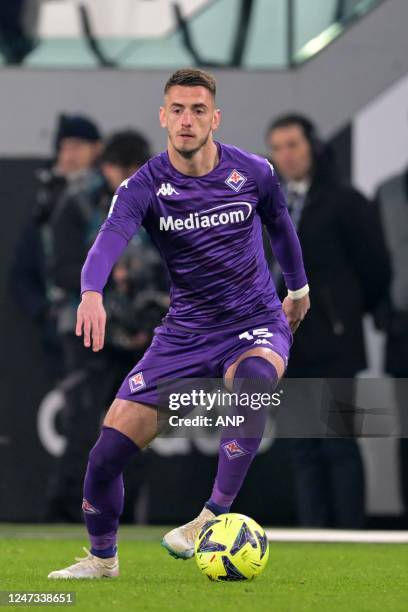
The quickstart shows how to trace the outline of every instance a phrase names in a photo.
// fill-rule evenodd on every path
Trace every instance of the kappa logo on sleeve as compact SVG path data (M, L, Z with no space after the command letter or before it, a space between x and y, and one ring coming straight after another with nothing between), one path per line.
M145 387L146 386L142 372L140 372L136 374L129 378L129 385L132 392L135 392Z
M235 169L234 169L228 177L225 182L232 189L237 192L240 191L240 190L247 180L246 178Z
M234 459L242 456L248 454L248 451L241 447L237 441L236 440L232 440L232 441L226 443L222 445L222 447L229 460L233 460Z

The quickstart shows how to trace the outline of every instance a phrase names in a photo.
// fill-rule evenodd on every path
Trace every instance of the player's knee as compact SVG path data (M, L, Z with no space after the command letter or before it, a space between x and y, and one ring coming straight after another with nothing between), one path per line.
M275 388L279 379L279 376L275 365L262 357L256 356L248 356L239 363L236 369L233 384L235 391L237 387L242 387L242 384L247 384L251 381L251 386L257 385L263 392L272 392Z
M259 443L263 435L266 423L268 410L271 401L270 397L274 390L279 379L277 371L274 365L264 358L257 356L248 356L241 360L237 367L233 382L233 391L237 394L238 398L236 409L239 415L243 417L242 426L242 437L247 439L251 446L252 442L256 443L256 448L250 450L245 447L246 452L252 453L256 453ZM265 396L270 396L268 401ZM245 397L245 402L240 401Z
M104 444L103 436L103 432L89 453L88 468L92 473L94 479L100 481L109 480L119 475L122 470L120 465L118 465L118 450L113 446Z

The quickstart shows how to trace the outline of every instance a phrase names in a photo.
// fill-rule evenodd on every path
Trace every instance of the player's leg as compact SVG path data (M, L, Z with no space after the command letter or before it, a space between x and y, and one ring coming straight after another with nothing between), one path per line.
M64 569L50 573L48 578L85 578L116 577L120 573L117 553L117 534L120 516L123 510L124 493L123 480L123 470L129 463L157 434L157 410L145 404L116 398L111 406L105 418L101 433L90 453L84 484L83 512L91 546L91 550L84 559Z
M157 386L159 380L171 378L175 380L184 377L200 377L204 376L202 355L206 337L188 332L172 330L163 325L155 331L154 340L142 359L125 378L110 409L106 415L100 437L90 452L84 487L84 514L91 541L91 551L85 560L68 568L50 574L50 578L62 578L114 576L118 575L117 553L115 553L117 528L123 504L123 488L122 473L125 466L154 438L158 431L159 413L153 406L160 405L160 397Z
M210 499L205 504L215 515L228 512L241 487L248 470L257 452L263 436L266 417L266 407L254 412L249 406L241 410L245 419L243 435L238 436L230 429L226 430L220 441L218 467L213 489ZM238 397L242 394L249 397L253 394L263 393L271 395L275 389L285 370L285 364L283 358L277 353L269 349L261 348L255 348L244 352L227 370L225 376L226 383Z
M90 452L84 483L84 498L83 505L84 517L90 538L92 554L102 557L112 557L116 549L119 518L122 512L124 495L123 484L123 471L130 462L155 436L157 432L157 411L153 408L143 404L121 399L115 399L104 420L100 436Z
M241 486L250 465L255 456L261 441L264 428L264 414L257 412L256 423L248 423L248 430L250 434L244 438L237 439L230 436L221 438L217 474L212 494L199 516L187 524L172 530L165 535L162 541L163 546L175 557L186 559L193 557L195 539L200 530L207 521L212 519L218 514L229 512L230 507ZM272 393L285 370L285 363L283 358L272 350L257 347L243 352L228 368L225 375L226 386L238 394L242 393L262 392ZM228 448L233 448L228 456Z

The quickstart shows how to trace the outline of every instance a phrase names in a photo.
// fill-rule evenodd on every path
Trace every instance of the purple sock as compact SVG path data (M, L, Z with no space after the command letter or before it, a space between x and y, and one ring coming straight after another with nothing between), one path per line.
M264 430L266 417L266 407L255 412L238 406L238 413L246 417L243 435L238 437L229 429L223 433L220 443L219 456L217 473L210 499L206 502L205 506L217 515L222 513L229 512L231 506L240 489L250 465L254 458L261 442ZM272 393L278 383L278 375L275 366L263 358L255 356L243 359L237 367L233 384L233 391L238 394L243 393Z
M117 533L119 522L119 518L123 510L124 491L122 471L140 449L129 437L113 428L103 426L100 436L90 452L84 484L84 495L82 507L91 545L91 553L97 556L106 558L114 556L117 548Z

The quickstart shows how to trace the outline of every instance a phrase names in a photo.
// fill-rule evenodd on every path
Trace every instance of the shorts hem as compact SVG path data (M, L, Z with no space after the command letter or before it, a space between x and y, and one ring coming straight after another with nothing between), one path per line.
M118 393L117 395L116 393L115 399L120 399L133 402L134 403L138 403L146 405L153 408L158 409L158 403L150 400L146 400L142 398L133 398L128 395L122 395Z
M226 372L231 365L244 353L250 350L255 347L247 347L227 360L226 361L223 367L223 378ZM289 356L284 355L280 350L270 347L264 346L262 347L275 353L281 357L284 363L285 368L284 373L288 366Z

